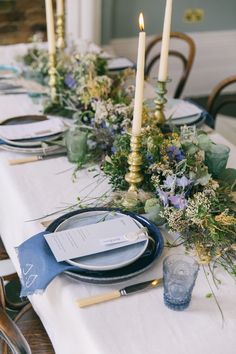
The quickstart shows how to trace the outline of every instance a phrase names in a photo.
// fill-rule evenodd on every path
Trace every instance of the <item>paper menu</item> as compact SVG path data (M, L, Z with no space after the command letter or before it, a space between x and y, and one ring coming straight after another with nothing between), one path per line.
M0 137L4 139L11 140L21 140L26 139L43 137L48 136L59 133L65 130L65 126L62 120L58 118L54 118L43 121L25 124L5 125L0 126Z
M140 228L134 220L130 216L125 216L109 220L94 224L48 234L44 236L53 254L58 262L71 259L78 258L107 251L116 249L147 240L147 236L146 232L140 232ZM128 237L136 235L137 233L138 237Z

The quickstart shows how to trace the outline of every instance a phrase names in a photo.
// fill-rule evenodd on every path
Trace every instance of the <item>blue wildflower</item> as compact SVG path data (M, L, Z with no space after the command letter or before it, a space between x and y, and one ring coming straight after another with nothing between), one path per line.
M157 191L160 199L164 207L167 207L169 203L168 201L169 193L167 192L165 192L160 189L157 190Z
M107 124L106 121L102 121L100 124L100 126L102 129L106 129L107 128Z
M183 176L181 178L177 178L176 181L176 185L183 188L184 190L185 188L186 187L192 182L187 178L188 177Z
M164 186L170 189L171 189L173 188L175 184L175 179L177 179L173 176L167 176L167 177L164 182Z
M177 147L173 145L167 148L167 153L170 160L176 160L177 162L182 161L185 157L183 151Z
M111 147L111 151L114 155L117 151L117 148L114 146Z
M175 208L180 209L185 209L187 205L187 201L184 196L184 195L179 194L181 195L169 196L169 198L168 198L171 203Z
M64 82L67 86L68 87L71 89L75 88L76 86L76 80L69 74L67 74L64 80Z

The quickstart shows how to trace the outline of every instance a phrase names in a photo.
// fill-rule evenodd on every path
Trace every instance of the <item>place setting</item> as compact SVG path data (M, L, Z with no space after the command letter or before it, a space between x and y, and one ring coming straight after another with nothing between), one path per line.
M23 276L22 280L23 284L22 295L28 295L39 290L44 290L54 277L63 272L72 279L95 284L112 284L122 282L138 275L150 268L159 258L163 250L163 238L161 232L155 225L144 218L138 215L114 209L100 208L93 208L71 212L60 217L50 224L45 231L31 238L18 247L18 254ZM35 246L41 255L36 260L31 251ZM32 286L27 285L31 275L37 273L37 279L32 282ZM31 264L32 271L26 272L27 264ZM44 274L45 266L49 271Z
M68 129L62 119L53 117L51 119L44 115L25 115L27 116L12 117L1 121L0 126L0 149L15 153L28 154L37 154L36 158L40 159L40 156L45 157L49 156L50 153L65 155L65 148L60 146L64 132ZM10 164L24 163L34 161L32 156L25 159L18 159L10 160Z
M21 296L25 296L42 293L56 276L62 273L74 280L99 285L105 285L122 283L121 287L117 285L117 290L76 300L76 304L79 308L83 308L139 293L144 291L148 291L157 287L162 287L164 304L169 308L176 311L184 311L189 305L191 300L192 292L198 273L199 265L192 256L184 254L173 254L164 258L163 265L163 277L139 282L132 281L132 285L125 286L125 282L139 275L158 264L161 266L160 261L164 245L164 241L161 230L148 220L139 215L114 209L98 208L92 208L68 213L58 218L47 227L45 231L27 240L17 248L17 252L22 274L22 283ZM37 247L37 257L35 258L32 250Z

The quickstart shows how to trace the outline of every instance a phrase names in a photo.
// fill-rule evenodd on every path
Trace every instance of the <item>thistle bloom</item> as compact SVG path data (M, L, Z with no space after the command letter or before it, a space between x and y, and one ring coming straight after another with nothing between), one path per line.
M167 148L167 153L170 160L176 160L178 162L183 160L185 156L184 155L183 151L181 150L177 147L173 145Z

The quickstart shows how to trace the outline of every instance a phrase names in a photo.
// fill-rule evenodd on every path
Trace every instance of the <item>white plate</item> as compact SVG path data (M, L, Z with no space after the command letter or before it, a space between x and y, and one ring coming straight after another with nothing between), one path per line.
M0 136L0 139L8 145L13 146L19 148L28 148L26 147L32 148L36 147L41 148L43 142L49 142L57 139L61 137L62 137L64 131L56 133L50 135L46 135L42 137L33 138L16 140L11 140ZM0 123L2 125L10 127L12 125L17 125L20 127L21 124L33 123L37 123L41 121L44 121L50 119L46 116L34 115L27 115L25 116L13 117L5 119L2 121Z
M43 153L45 150L52 151L56 148L51 149L52 146L42 147L42 144L56 140L62 137L63 133L64 132L60 132L55 134L49 135L43 137L27 139L17 140L11 140L1 137L0 138L5 144L0 146L2 148L9 151L23 153ZM24 124L42 121L48 120L49 118L43 115L26 115L24 116L12 117L5 119L0 122L1 125L5 125L7 126Z
M11 152L15 153L30 154L38 154L36 155L46 154L52 152L57 152L55 151L60 149L62 148L56 145L55 145L44 147L31 147L33 148L27 147L21 147L13 146L2 144L0 144L0 149Z
M67 260L68 263L83 269L101 271L117 269L125 266L133 262L139 258L145 251L147 247L148 243L148 238L142 242L124 247L110 251L80 258L72 260ZM56 232L96 223L101 221L105 216L106 220L123 216L123 214L111 212L103 211L91 211L89 212L75 215L67 219L63 222L56 228ZM136 223L141 227L143 226L135 220Z
M13 147L22 148L20 147L25 148L30 147L28 148L35 147L41 147L43 143L51 142L61 137L62 137L63 133L58 133L51 136L45 136L45 137L20 140L9 140L0 136L0 140L1 140L7 144L5 145L15 146Z

